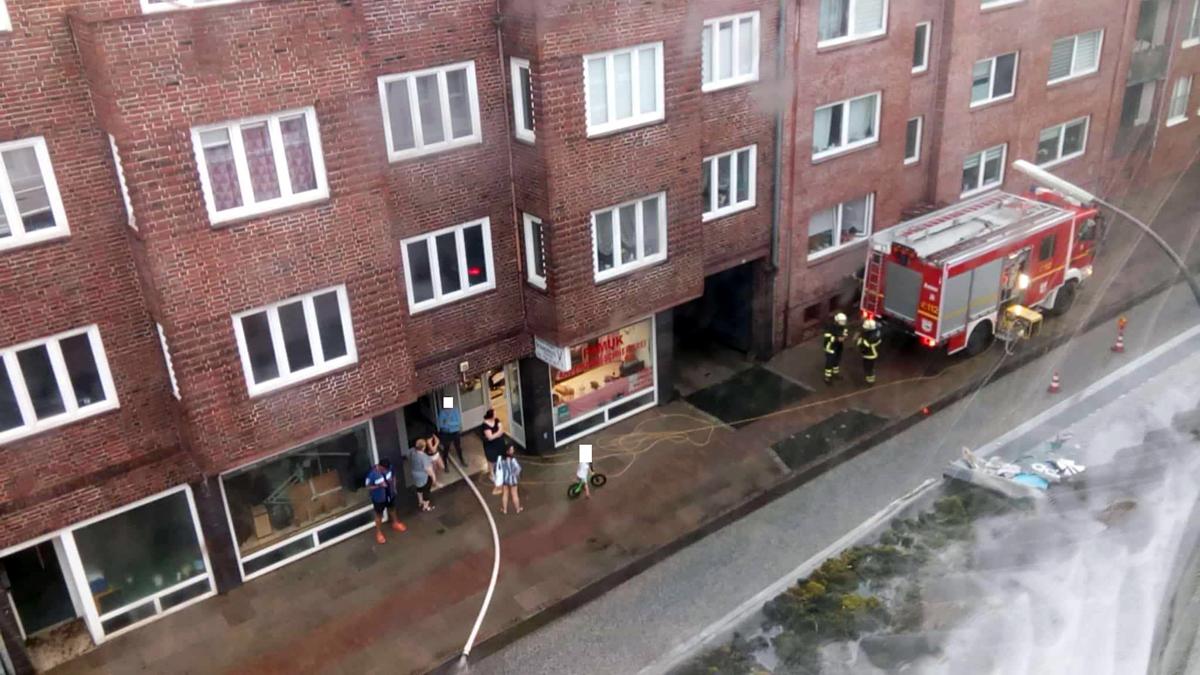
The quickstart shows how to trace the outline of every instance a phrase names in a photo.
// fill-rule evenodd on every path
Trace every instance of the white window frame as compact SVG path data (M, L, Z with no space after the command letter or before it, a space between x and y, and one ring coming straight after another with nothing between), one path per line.
M1193 75L1180 75L1175 81L1172 86L1171 95L1168 101L1168 118L1166 119L1165 126L1170 127L1185 122L1188 118L1188 105L1191 95L1191 88L1193 84ZM1180 108L1180 114L1175 115L1171 115L1172 110L1175 106L1175 102L1179 97L1180 85L1187 83L1183 95L1183 102Z
M1083 116L1043 129L1039 135L1038 144L1040 145L1040 134L1051 129L1058 129L1058 144L1057 157L1050 161L1037 165L1042 168L1049 168L1078 157L1085 155L1090 129L1090 116ZM1074 125L1083 121L1083 131L1081 149L1068 155L1063 155L1067 127ZM1034 163L1036 164L1036 154Z
M0 432L0 445L59 427L118 408L119 403L115 386L97 324L93 324L18 344L0 348L0 368L5 368L21 414L26 424ZM17 352L37 346L45 346L50 360L54 376L64 408L64 412L42 419L38 419L17 359ZM98 374L105 396L105 400L82 407L78 403L59 342L64 339L87 334Z
M587 134L589 138L665 120L664 53L663 42L659 41L602 52L587 54L582 57L584 97L584 112ZM629 53L631 57L631 75L632 109L633 113L630 117L619 120L612 119L615 106L615 81L613 64L615 55ZM606 77L606 107L609 112L609 120L601 124L592 124L590 120L590 94L588 60L600 58L605 59ZM656 109L648 113L640 113L640 68L638 62L640 50L653 47L655 54L656 90Z
M706 157L702 160L702 164L710 162L709 181L710 179L709 192L710 202L717 199L719 180L718 172L719 160L725 157L730 157L730 191L731 199L729 204L709 210L710 204L702 204L702 222L708 222L735 213L754 208L756 204L757 156L757 145L753 144L730 151ZM738 176L737 157L740 153L749 151L748 169L749 177L749 192L748 199L742 202L736 201Z
M183 9L195 9L219 5L234 4L248 0L164 0L160 2L151 2L148 0L139 0L143 13L158 13L178 10Z
M160 323L155 322L156 331L160 341L160 345L172 390L172 392L176 400L181 400L181 395L174 367L170 349L165 334L163 327Z
M345 284L282 299L277 302L236 313L231 317L247 389L251 398L307 381L357 362L357 354L351 312ZM250 357L242 326L242 318L261 313L266 313L278 374L276 378L260 383L254 381ZM302 301L308 341L314 364L306 368L292 371L288 361L279 314L279 307ZM313 298L333 291L337 293L344 340L347 350L347 354L328 360L324 358L317 322Z
M754 11L704 20L702 31L708 29L710 37L709 45L712 62L710 70L711 78L709 82L702 82L702 92L709 92L757 81L759 77L759 65L761 48L760 27L760 12ZM720 69L719 56L720 36L719 29L720 23L733 22L732 37L733 41L732 54L733 62L730 68L732 76L725 78L719 78ZM748 18L751 20L751 33L754 44L752 51L750 74L739 74L740 58L740 33L737 27L741 21ZM703 60L703 47L701 56Z
M525 248L526 277L529 284L543 290L547 289L547 274L538 274L536 270L534 252L535 246L541 249L544 272L547 268L547 261L544 244L545 236L545 223L539 218L527 212L523 212L523 229ZM541 226L542 235L539 239L534 236L534 224Z
M869 32L859 33L854 30L853 22L856 12L858 0L847 0L847 35L824 40L820 40L820 17L819 2L817 15L818 31L818 40L817 45L818 49L864 40L887 34L890 6L890 0L883 0L882 7L881 28Z
M459 62L418 70L379 76L378 84L387 154L390 163L416 157L438 153L461 147L483 143L478 90L474 60ZM425 144L419 116L419 106L416 87L417 78L433 74L438 75L441 115L443 126L443 140L435 143ZM410 106L411 121L413 128L414 147L397 151L393 149L393 141L387 97L387 84L406 79ZM466 69L467 83L473 133L458 139L451 138L449 101L447 97L446 72Z
M485 217L407 238L400 242L410 314L414 315L447 304L489 291L495 288L495 270L490 230L490 217ZM440 271L435 242L438 236L450 232L455 233L456 250L460 275L460 290L442 294ZM422 240L426 243L429 259L433 298L417 303L414 296L408 249L408 245ZM473 286L469 285L465 243L463 232L468 228L481 225L486 266L486 282Z
M329 194L318 122L315 109L312 106L192 128L192 140L203 194L211 225L216 225L328 199ZM201 137L201 133L223 129L228 132L241 195L241 205L230 209L217 210ZM267 123L280 193L280 197L258 202L255 198L241 132L242 126ZM317 188L300 193L293 192L286 160L280 124L281 119L304 115Z
M6 215L11 235L0 239L0 252L42 242L69 236L70 232L64 208L44 137L37 136L8 142L0 143L0 152L29 147L33 148L38 162L44 187L47 192L50 209L56 223L55 227L35 231L31 233L26 233L20 217L15 195L4 162L0 160L0 207Z
M1007 155L1007 143L994 145L977 152L970 153L963 158L963 166L972 155L980 155L979 184L974 188L960 192L960 198L963 198L996 189L1002 186L1005 178ZM986 153L998 147L1001 148L1000 169L1000 174L997 181L989 184L984 182L986 159ZM959 180L961 185L961 166L960 168Z
M590 227L592 242L594 279L597 283L621 276L635 270L651 266L666 260L667 252L666 191L644 196L590 212ZM619 209L629 205L636 205L635 212L637 239L637 255L634 261L627 263L620 261L620 225L618 219ZM659 240L660 250L656 253L647 257L644 253L644 228L642 203L649 199L658 199ZM606 212L612 212L610 223L613 230L613 266L602 272L599 267L599 254L597 232L597 215Z
M5 0L0 0L0 32L12 31L12 27Z
M865 231L861 237L846 243L840 243L841 237L841 231L844 224L844 209L846 202L860 199L860 197L840 202L834 206L818 210L810 214L810 219L818 213L833 208L837 210L836 225L833 231L834 244L828 247L812 253L808 253L807 260L811 262L839 252L859 244L869 241L874 230L874 220L875 192L867 194L866 217L866 224Z
M818 106L813 110L813 123L812 130L814 134L816 130L815 121L817 112L824 109L842 106L843 121L841 125L841 137L842 143L820 152L814 152L811 160L816 161L850 152L862 147L868 146L878 143L880 136L880 122L882 91L874 92ZM849 132L848 113L851 102L873 96L875 97L875 107L873 121L874 136L850 143L847 142Z
M925 21L917 23L914 29L914 39L917 32L924 26L924 39L922 64L918 66L913 66L911 71L914 75L928 71L931 48L931 41L932 21Z
M920 163L923 138L923 116L916 116L906 121L905 150L906 154L904 158L903 163L906 167ZM907 125L914 120L917 120L917 128L915 148L915 154L911 156L907 156Z
M973 95L974 81L974 66L983 61L990 61L989 84L989 97L978 101L970 101L970 108L977 108L1013 98L1016 94L1020 61L1020 51L1008 52L977 60L972 65L971 77L968 83L968 96ZM1011 91L1007 94L999 96L993 95L996 78L996 70L998 59L1013 53L1014 59Z
M115 139L112 134L108 134L109 141L119 185L127 215L127 225L136 232L138 228L132 205L131 199L127 184L122 162Z
M536 120L533 109L528 112L533 125L527 129L524 125L525 113L525 97L521 87L520 74L522 70L527 71L530 84L530 105L532 109L532 70L529 60L515 57L511 57L510 62L511 90L512 95L514 122L514 132L517 139L531 143L535 142Z
M1185 38L1181 43L1181 48L1186 49L1200 45L1200 0L1193 0L1193 4L1190 19L1185 29ZM3 0L0 0L1 5Z
M1022 3L1025 0L981 0L980 5L981 10L986 10L1010 6Z
M1052 42L1051 55L1053 54L1053 44L1061 40L1071 39L1073 41L1071 63L1069 74L1060 78L1048 79L1047 84L1051 85L1083 77L1098 72L1100 65L1104 40L1104 29L1087 31L1070 36L1066 36ZM1075 71L1078 54L1079 38L1083 35L1096 32L1100 34L1097 42L1095 66L1087 71ZM1014 70L1014 92L1015 90L1015 68Z

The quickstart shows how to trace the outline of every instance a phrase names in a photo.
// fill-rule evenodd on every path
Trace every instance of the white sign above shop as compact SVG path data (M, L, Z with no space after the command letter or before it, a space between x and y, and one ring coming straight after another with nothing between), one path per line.
M535 357L560 371L569 371L572 367L570 350L566 347L561 347L545 341L535 336L534 339L534 351Z

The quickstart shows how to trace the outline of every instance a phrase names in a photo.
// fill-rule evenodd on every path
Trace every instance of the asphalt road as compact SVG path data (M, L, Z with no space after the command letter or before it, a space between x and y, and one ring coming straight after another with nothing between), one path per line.
M1189 339L1147 363L1137 364L1142 355L1200 324L1200 312L1186 286L1181 285L1140 305L1127 314L1126 354L1111 353L1114 327L1100 326L1003 378L989 383L968 397L673 556L589 604L467 667L469 673L614 673L661 672L745 602L781 580L910 491L939 476L944 465L958 455L962 446L1000 451L1041 440L1070 425L1200 349L1200 339ZM1058 405L1123 368L1124 372L1081 403ZM1045 391L1052 371L1063 375L1063 392L1052 396ZM1028 422L1053 408L1053 418L1037 426Z

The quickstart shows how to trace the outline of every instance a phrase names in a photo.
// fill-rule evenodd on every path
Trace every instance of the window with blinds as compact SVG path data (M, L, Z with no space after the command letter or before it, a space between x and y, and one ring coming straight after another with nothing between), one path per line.
M885 34L886 28L887 0L821 0L818 30L819 34L818 46L825 46Z
M1097 30L1058 39L1053 44L1048 79L1049 84L1089 74L1098 70L1103 31Z

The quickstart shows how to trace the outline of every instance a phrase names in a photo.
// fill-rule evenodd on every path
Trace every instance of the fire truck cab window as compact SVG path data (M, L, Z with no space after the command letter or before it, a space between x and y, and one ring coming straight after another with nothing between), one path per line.
M1097 227L1097 223L1095 219L1087 219L1080 227L1078 238L1081 241L1090 241L1096 238Z
M1055 250L1056 240L1056 235L1053 234L1043 239L1040 245L1038 258L1040 262L1052 258Z

